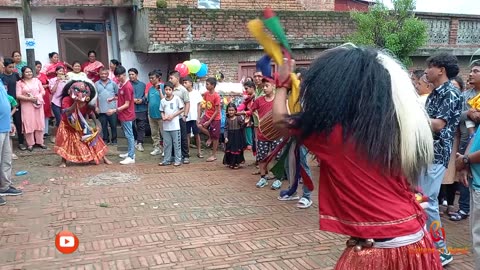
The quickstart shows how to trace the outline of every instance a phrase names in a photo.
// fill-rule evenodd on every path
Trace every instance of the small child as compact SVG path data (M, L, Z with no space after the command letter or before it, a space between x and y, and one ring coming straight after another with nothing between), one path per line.
M18 104L15 98L7 94L8 100L10 104L11 108L11 122L13 125L13 116L18 109ZM16 136L16 132L10 132L10 143L11 149L13 149L13 144L12 137L14 137ZM18 158L18 156L12 151L12 160L17 160Z
M163 122L164 155L164 161L159 164L161 166L171 165L172 157L172 146L174 150L174 166L180 166L182 163L181 144L181 138L179 116L184 110L184 105L181 99L177 96L173 94L174 85L170 82L166 82L164 85L165 97L161 101L160 106L160 110Z
M235 104L229 103L226 109L227 114L225 122L224 141L225 139L225 153L223 161L223 164L230 167L232 169L238 169L240 164L245 163L244 154L244 148L246 147L246 143L244 130L245 124L245 120L243 116L237 116L237 110Z

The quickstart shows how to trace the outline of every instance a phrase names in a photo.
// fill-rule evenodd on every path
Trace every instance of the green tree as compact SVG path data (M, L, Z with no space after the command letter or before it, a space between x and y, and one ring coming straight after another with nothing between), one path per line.
M422 46L426 44L427 38L427 27L425 23L419 19L415 17L414 12L416 5L415 0L392 0L394 10L390 10L378 0L376 4L372 6L368 12L361 12L355 11L351 12L351 17L356 24L357 28L356 32L349 37L349 41L358 45L369 45L387 49L408 66L412 63L409 56Z

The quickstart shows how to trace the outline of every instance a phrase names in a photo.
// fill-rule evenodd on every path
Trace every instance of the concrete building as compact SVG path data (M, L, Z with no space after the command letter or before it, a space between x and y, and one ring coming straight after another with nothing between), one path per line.
M246 23L251 19L261 16L262 9L267 6L272 7L281 18L294 51L294 56L299 66L307 66L321 51L344 43L348 35L354 31L355 27L349 16L348 10L355 9L366 10L371 1L357 0L267 0L261 1L241 0L64 0L32 0L33 33L36 43L35 53L37 61L48 62L48 52L58 51L63 61L86 60L86 52L93 49L99 53L98 58L106 65L110 59L119 59L126 68L137 67L140 72L140 79L146 81L148 72L154 68L161 68L164 74L178 63L188 59L195 58L209 65L210 76L219 70L226 75L226 81L237 81L246 76L251 76L255 68L255 62L262 54L262 50L250 36L246 28ZM413 56L414 66L423 68L426 57L439 50L447 50L458 56L463 66L462 71L464 75L470 58L476 49L480 47L480 16L464 15L419 13L416 15L428 24L429 40L427 46L418 50ZM0 55L9 56L13 50L19 49L25 55L25 42L21 4L21 0L0 0Z

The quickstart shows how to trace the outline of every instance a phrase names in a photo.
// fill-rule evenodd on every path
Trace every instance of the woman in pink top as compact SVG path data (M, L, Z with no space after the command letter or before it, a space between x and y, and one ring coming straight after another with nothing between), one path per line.
M39 146L44 149L48 148L44 144L43 132L45 127L44 112L43 107L44 103L43 98L45 91L39 79L33 77L33 72L31 68L27 66L22 68L22 80L18 81L16 87L17 99L20 101L22 121L22 131L25 136L27 144L27 149L32 152L35 144L41 145Z
M51 105L53 113L55 117L55 127L52 133L51 140L52 144L55 142L56 134L58 128L60 124L61 118L61 109L62 103L61 105L62 93L63 89L67 83L65 73L65 69L59 65L56 70L56 77L49 80L50 89L52 97L51 101Z

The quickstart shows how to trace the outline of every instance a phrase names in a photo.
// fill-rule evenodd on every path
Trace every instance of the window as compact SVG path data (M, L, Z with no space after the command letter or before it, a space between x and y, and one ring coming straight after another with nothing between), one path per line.
M220 0L198 0L198 8L211 9L220 9Z

